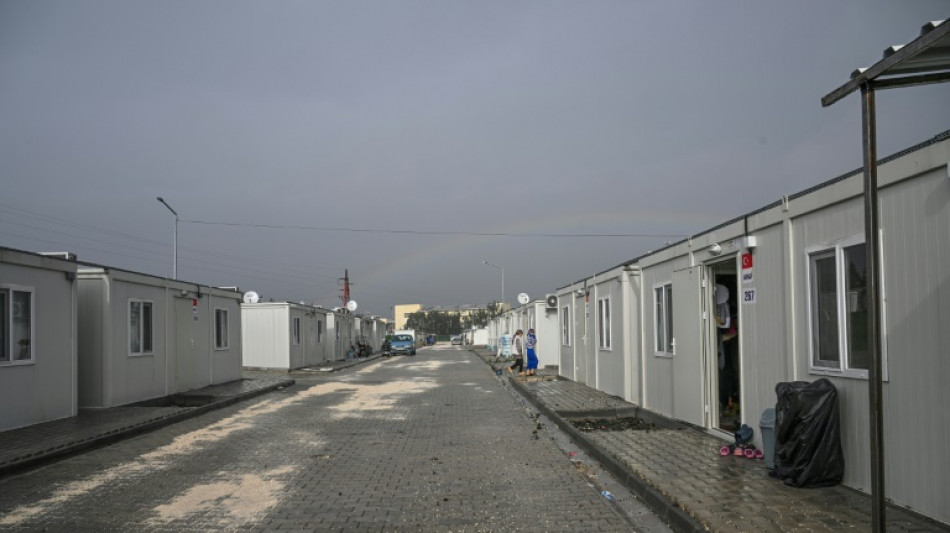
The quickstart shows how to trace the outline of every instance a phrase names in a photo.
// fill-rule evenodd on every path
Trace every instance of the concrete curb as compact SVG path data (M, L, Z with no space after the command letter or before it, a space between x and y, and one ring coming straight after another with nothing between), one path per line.
M328 374L384 358L382 355L372 355L366 358L354 360L346 362L337 366L320 366L316 365L290 370L289 369L288 374L296 375L319 374Z
M112 443L155 430L218 409L282 388L295 384L295 380L288 379L245 393L225 397L198 407L186 408L137 423L109 430L94 436L63 444L20 458L0 466L0 478L19 472L47 464L93 449L103 447Z
M536 408L555 423L560 429L566 433L589 455L600 463L609 471L626 487L637 495L640 499L675 531L679 533L699 533L710 531L669 498L659 492L630 470L612 455L596 445L558 413L551 409L533 395L517 380L509 378L510 383ZM603 416L605 411L598 411L599 416Z
M588 454L614 475L618 481L635 494L655 513L669 525L671 529L679 533L704 533L710 530L706 527L668 497L659 492L638 476L612 455L599 447L567 421L563 414L555 411L536 398L520 381L509 376L504 376L514 388L536 408L551 420ZM642 416L656 422L647 412L636 408L582 411L571 412L571 417L622 416ZM485 360L476 350L469 350L477 356ZM485 361L489 367L493 368L490 361Z

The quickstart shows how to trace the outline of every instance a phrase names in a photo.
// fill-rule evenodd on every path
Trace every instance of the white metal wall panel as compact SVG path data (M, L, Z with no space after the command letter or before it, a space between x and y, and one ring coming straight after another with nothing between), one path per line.
M557 341L559 348L559 375L563 376L569 379L574 379L574 347L577 341L577 333L574 321L574 308L572 291L570 289L558 293L558 336ZM569 336L567 344L563 344L561 333L562 324L565 319L568 325ZM567 308L567 316L564 315L565 308Z
M950 524L950 482L946 473L950 472L950 459L945 453L927 453L925 461L911 453L906 453L909 439L920 450L945 450L950 438L950 307L950 180L945 166L881 192L885 288L887 299L887 365L889 381L885 385L884 414L887 496Z
M791 380L790 370L794 355L787 352L787 336L791 334L795 325L786 311L786 304L789 297L785 292L785 277L788 273L787 239L783 235L783 225L776 225L769 228L756 231L758 246L752 251L753 261L753 279L748 284L742 281L741 262L737 268L739 273L737 301L739 309L736 326L739 331L742 421L756 428L764 408L774 408L776 402L775 387L777 383ZM756 303L742 303L742 290L755 289ZM761 445L761 434L756 430L756 442Z
M592 303L591 311L595 318L595 331L593 335L593 344L595 348L598 389L620 397L624 397L625 357L625 348L622 335L622 324L621 320L623 300L620 289L620 282L616 277L597 284L597 301ZM598 301L609 297L610 341L610 349L600 349L599 330L601 326L598 315Z
M244 366L255 368L269 368L286 369L290 368L290 337L288 333L290 329L290 323L289 310L286 304L253 304L244 308L244 313L247 317L245 323L247 328L243 334L247 347L244 358Z
M109 285L111 289L110 306L106 311L110 315L111 350L103 355L104 359L105 381L104 407L116 406L164 396L166 392L167 363L168 351L162 333L166 331L166 289L113 278ZM129 356L129 314L130 299L146 300L153 302L153 355Z
M658 413L673 417L673 358L656 356L656 323L653 287L658 284L671 283L674 263L668 262L644 268L642 274L643 283L644 313L642 317L641 330L644 337L643 370L644 374L641 382L643 389L644 407Z
M211 384L225 383L241 379L243 375L242 356L243 349L242 340L241 305L239 301L233 298L225 298L213 295L208 296L210 311L209 317L210 327L210 340L212 372L211 373ZM215 349L215 309L222 309L228 312L228 347L224 349Z
M33 336L31 340L34 362L27 365L0 365L0 431L77 415L78 409L76 390L76 347L73 335L76 329L76 306L72 282L68 281L63 271L35 268L3 261L0 265L0 285L33 289ZM44 258L28 257L27 261L43 262ZM4 250L4 255L13 254Z
M915 454L907 452L908 436L912 434L916 449L943 449L950 438L950 412L944 407L950 403L950 370L946 346L950 345L950 330L942 318L950 315L950 194L945 168L937 167L912 180L898 183L881 191L881 207L887 370L888 381L884 385L885 483L888 498L942 521L950 523L950 509L946 505L946 497L950 492L950 483L945 476L933 473L950 471L950 459L940 454L930 454L924 462ZM830 377L839 392L842 442L846 459L845 484L865 491L869 490L868 382L863 379ZM860 199L853 200L812 213L795 221L796 257L804 270L804 248L863 233L863 206ZM797 370L802 379L810 381L822 376L808 373L808 312L804 299L796 305L798 322L803 326L796 333L799 350ZM796 272L794 277L801 296L808 290L804 272Z

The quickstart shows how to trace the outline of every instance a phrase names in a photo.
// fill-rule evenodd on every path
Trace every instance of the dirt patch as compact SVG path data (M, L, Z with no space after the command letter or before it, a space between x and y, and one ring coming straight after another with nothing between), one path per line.
M574 419L569 420L574 427L583 432L602 431L644 430L654 430L659 428L653 423L637 417L616 417L614 418L600 418L596 419L592 418Z

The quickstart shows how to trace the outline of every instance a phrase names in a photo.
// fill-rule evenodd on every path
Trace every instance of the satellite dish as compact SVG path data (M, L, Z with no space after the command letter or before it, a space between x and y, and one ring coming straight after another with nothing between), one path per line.
M260 300L260 295L253 291L249 291L243 294L243 302L251 304L258 303Z
M357 302L355 300L351 300L346 303L346 309L351 312L355 312L358 306Z
M528 294L524 293L520 293L517 298L519 303L523 305L527 304L530 300L530 298Z

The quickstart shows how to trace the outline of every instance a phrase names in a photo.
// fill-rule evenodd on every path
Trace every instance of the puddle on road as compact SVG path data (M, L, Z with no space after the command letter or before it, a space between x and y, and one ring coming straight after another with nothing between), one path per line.
M574 427L583 432L602 431L644 430L652 430L659 429L655 424L637 417L615 417L611 418L597 418L569 419L569 421Z

